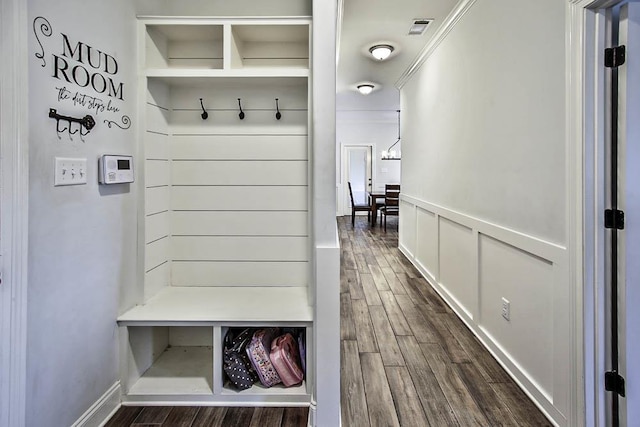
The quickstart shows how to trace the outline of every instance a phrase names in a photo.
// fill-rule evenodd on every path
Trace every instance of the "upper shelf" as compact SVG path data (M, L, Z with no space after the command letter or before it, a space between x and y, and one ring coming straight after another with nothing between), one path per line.
M235 20L210 22L198 20L191 22L181 19L173 22L165 20L158 22L144 22L145 42L145 54L144 68L148 70L189 70L194 72L201 71L224 70L230 73L250 73L256 70L279 72L283 70L309 71L309 23L304 21L281 21L274 23L270 21L244 20Z

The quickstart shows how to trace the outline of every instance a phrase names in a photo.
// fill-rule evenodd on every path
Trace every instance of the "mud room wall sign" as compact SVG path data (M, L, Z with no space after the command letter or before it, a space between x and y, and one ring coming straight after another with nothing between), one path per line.
M59 140L62 133L67 132L69 139L73 140L72 136L78 132L83 143L91 128L82 129L87 117L91 117L95 124L106 124L108 129L128 130L131 126L131 118L122 111L126 95L126 86L119 76L120 67L115 55L103 49L95 47L65 32L54 33L53 27L48 19L39 15L33 22L33 29L38 45L34 54L41 62L41 67L48 71L56 83L53 88L59 105L49 110L57 110L59 114L48 116L56 120L56 130ZM85 113L75 113L79 110L89 110L94 117ZM69 123L61 126L60 116ZM96 130L101 126L95 126Z

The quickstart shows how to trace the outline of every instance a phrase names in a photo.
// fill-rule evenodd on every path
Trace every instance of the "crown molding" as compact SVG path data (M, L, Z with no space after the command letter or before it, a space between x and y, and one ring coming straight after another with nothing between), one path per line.
M460 20L469 10L477 0L461 0L445 19L443 23L438 28L433 36L421 51L411 65L407 68L396 82L395 85L397 89L401 89L421 67L445 38L453 29Z

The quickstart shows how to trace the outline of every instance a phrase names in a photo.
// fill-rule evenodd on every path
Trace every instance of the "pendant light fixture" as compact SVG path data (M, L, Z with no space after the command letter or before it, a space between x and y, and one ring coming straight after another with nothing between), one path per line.
M401 160L401 155L400 150L394 150L393 147L397 145L401 141L400 130L400 114L401 110L397 110L398 116L398 137L397 141L390 146L386 151L382 151L381 160Z

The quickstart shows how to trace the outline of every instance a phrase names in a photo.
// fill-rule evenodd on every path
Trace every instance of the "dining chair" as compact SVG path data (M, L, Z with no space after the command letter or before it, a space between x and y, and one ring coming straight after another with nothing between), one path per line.
M387 216L399 216L399 204L400 184L385 184L385 205L380 208L381 218L381 222L383 221L384 225L384 229L386 232Z
M371 206L367 204L356 204L354 200L351 184L352 183L348 182L349 193L352 207L352 226L355 226L355 218L356 212L361 211L367 211L367 216L369 222L370 220L371 210Z

